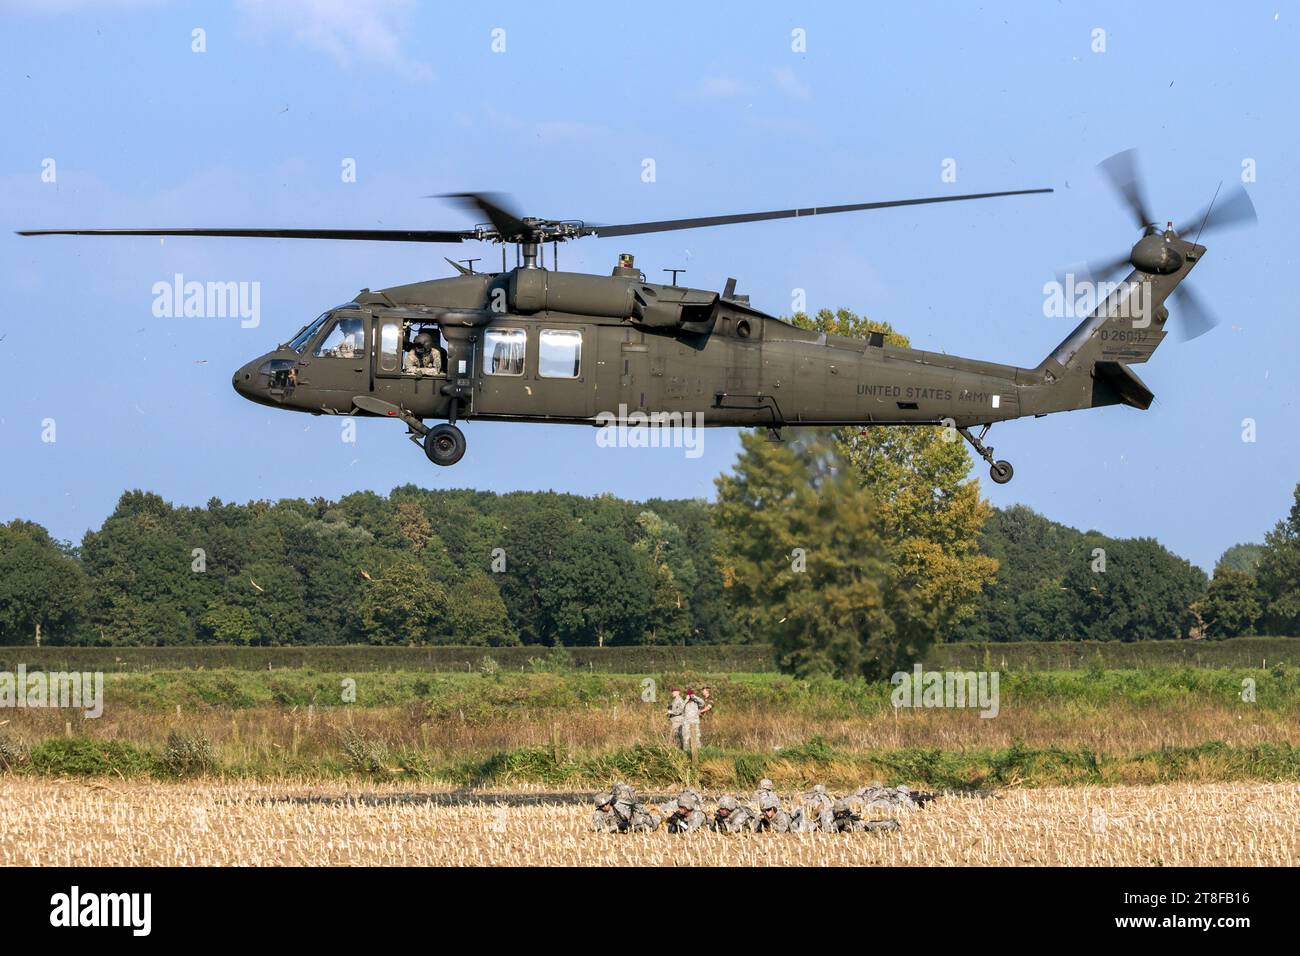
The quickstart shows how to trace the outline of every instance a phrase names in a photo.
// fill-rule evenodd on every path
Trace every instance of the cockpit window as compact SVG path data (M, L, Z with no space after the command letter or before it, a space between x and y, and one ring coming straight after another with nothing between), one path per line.
M314 353L318 357L325 357L351 359L364 354L365 344L365 331L364 320L359 317L341 317L323 338Z
M307 344L327 319L331 313L327 312L322 314L315 320L311 323L303 328L295 338L289 343L289 347L298 352L301 353Z

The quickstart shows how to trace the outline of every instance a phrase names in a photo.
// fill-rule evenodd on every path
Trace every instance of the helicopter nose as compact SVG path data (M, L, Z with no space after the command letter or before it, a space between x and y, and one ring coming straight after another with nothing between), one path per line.
M255 384L258 361L255 360L238 369L232 377L232 386L237 393L246 398L253 398L255 393Z

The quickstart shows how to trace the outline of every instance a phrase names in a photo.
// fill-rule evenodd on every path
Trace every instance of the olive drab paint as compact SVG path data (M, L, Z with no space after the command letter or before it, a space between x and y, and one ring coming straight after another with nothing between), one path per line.
M447 258L457 275L362 293L305 326L291 339L238 369L231 384L244 398L270 407L319 415L396 418L435 464L452 465L465 453L465 439L456 422L469 419L602 426L628 418L682 420L710 427L768 427L775 438L783 426L941 425L957 432L989 463L994 481L1010 481L1012 468L981 441L992 424L1013 419L1119 404L1146 410L1154 396L1131 368L1149 359L1166 335L1166 301L1205 253L1205 247L1182 237L1189 229L1156 228L1135 185L1132 153L1122 153L1101 164L1143 227L1141 239L1111 267L1128 267L1128 274L1037 367L1027 368L891 345L877 332L862 340L802 329L754 307L730 279L722 292L650 282L625 252L606 276L554 269L558 243L586 236L615 237L746 222L1050 192L1045 189L924 198L609 226L517 216L494 194L461 194L451 197L488 220L470 230L272 229L160 229L36 230L21 235L178 235L450 243L477 240L517 246L516 268L482 272ZM1254 217L1245 194L1226 203L1225 224ZM1198 236L1210 223L1214 202L1192 225ZM551 268L545 268L547 243L552 244ZM1193 306L1188 321L1203 317Z

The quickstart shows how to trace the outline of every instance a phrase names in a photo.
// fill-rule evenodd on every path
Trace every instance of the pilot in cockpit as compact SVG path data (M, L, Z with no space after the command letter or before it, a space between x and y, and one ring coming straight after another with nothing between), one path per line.
M336 329L330 336L326 344L328 356L339 358L353 358L361 354L364 348L365 334L363 320L359 318L347 318L340 320Z

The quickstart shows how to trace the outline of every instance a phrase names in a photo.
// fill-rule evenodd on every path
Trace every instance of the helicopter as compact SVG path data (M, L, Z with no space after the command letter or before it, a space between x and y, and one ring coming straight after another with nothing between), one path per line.
M895 346L876 331L863 340L803 329L754 307L729 278L721 292L678 286L674 269L671 285L648 281L631 254L622 253L609 276L558 271L558 245L581 237L620 237L761 221L1047 193L1045 188L906 199L605 226L519 215L496 193L460 193L447 196L486 219L466 230L214 228L27 230L19 235L234 237L435 243L490 242L502 246L501 271L475 271L474 260L448 261L456 275L361 293L303 326L293 337L235 371L231 384L240 395L261 405L313 414L397 419L436 466L452 466L466 454L466 439L457 422L473 420L600 425L631 419L663 423L687 413L707 427L765 427L775 441L784 426L946 426L956 430L988 464L993 482L1010 482L1014 468L983 442L993 423L1115 404L1147 410L1155 396L1130 367L1148 360L1166 335L1166 299L1176 291L1192 338L1215 323L1182 281L1207 251L1198 238L1208 229L1254 220L1254 209L1243 189L1184 224L1160 229L1150 214L1131 149L1099 166L1131 214L1141 236L1130 249L1093 269L1100 276L1132 270L1034 369ZM506 245L516 246L517 265L506 269ZM552 269L544 267L547 243L552 244Z

